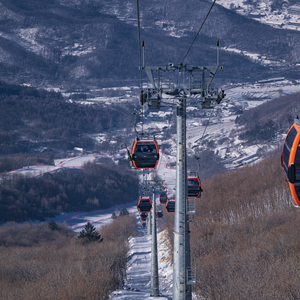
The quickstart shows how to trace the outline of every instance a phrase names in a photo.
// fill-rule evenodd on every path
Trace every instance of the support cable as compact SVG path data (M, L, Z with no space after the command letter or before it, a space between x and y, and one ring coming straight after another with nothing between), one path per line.
M206 20L208 17L216 1L217 0L214 0L214 1L211 6L201 26L196 35L189 48L180 64L183 64L183 62L187 56L189 52L197 38L203 26L206 21Z

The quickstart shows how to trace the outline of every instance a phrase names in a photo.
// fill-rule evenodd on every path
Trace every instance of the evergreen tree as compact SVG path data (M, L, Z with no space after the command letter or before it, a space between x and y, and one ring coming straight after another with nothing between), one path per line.
M48 223L48 226L51 231L58 230L59 232L60 229L56 223L52 220Z
M111 217L113 220L117 218L117 216L116 212L113 212L111 216Z
M126 208L122 208L120 212L119 216L122 216L129 215L129 213L127 209Z
M83 243L98 242L102 242L103 240L103 239L99 233L95 228L89 221L84 227L82 231L80 231L78 238L79 239L83 241Z

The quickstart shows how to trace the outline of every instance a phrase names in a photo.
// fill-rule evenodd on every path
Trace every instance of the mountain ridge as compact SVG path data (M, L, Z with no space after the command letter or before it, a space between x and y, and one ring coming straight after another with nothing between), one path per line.
M35 86L49 85L69 89L97 86L117 85L124 80L129 80L134 84L138 84L138 49L136 15L136 7L128 1L104 1L100 3L84 0L75 2L52 0L42 4L37 1L22 2L18 0L9 1L1 0L2 11L0 17L1 54L0 63L1 68L0 79L15 83L28 83ZM297 50L300 46L299 35L296 31L277 29L241 15L220 5L216 4L213 9L185 62L204 65L216 63L215 47L218 38L221 42L221 62L224 67L224 74L219 76L219 81L223 83L245 81L249 75L257 77L261 74L267 75L297 62ZM145 60L148 65L163 65L170 62L179 63L190 45L211 4L207 1L189 1L185 4L179 1L170 0L166 2L155 1L150 3L142 0L140 4L141 18L141 37L146 41ZM256 60L245 56L244 51L255 54L258 58ZM240 53L229 52L232 47L239 49ZM274 61L272 66L265 62Z

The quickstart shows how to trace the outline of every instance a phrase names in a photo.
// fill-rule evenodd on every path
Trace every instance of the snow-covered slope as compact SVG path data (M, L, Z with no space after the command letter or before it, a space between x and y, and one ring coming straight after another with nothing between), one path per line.
M162 232L158 233L158 256L159 278L159 283L160 297L150 297L151 262L151 236L146 235L146 229L142 229L140 225L140 232L142 235L138 237L133 237L129 239L130 250L128 254L128 258L126 276L125 284L123 288L112 293L110 299L119 300L127 299L130 300L138 300L145 299L149 300L154 299L172 299L172 282L173 278L172 275L173 271L170 256L170 251L166 237L165 238L166 232Z
M223 0L217 1L217 3L244 16L255 19L260 22L271 26L277 28L295 30L300 31L300 4L295 4L294 1L285 0L281 1L269 0L259 0L255 1L235 0L229 1Z

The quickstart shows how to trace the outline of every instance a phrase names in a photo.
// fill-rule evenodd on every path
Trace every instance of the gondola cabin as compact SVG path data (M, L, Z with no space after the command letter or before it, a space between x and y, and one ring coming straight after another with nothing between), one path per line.
M163 212L161 211L157 211L156 214L157 219L158 218L162 218L163 216Z
M162 193L164 194L160 194L160 203L162 204L166 204L168 199L168 197L166 193Z
M131 159L133 164L136 169L155 169L157 166L159 159L159 150L157 144L155 140L136 140L133 146L132 151Z
M174 213L175 211L175 200L168 200L166 204L166 208L167 212L171 212Z
M288 132L284 142L282 152L281 159L281 163L285 179L288 183L292 196L297 206L300 206L300 149L299 145L300 139L300 120L295 118L295 122L292 126Z
M137 207L140 212L141 213L146 212L150 212L152 208L152 202L150 198L146 197L141 197L139 200L138 205Z
M189 177L187 178L188 186L188 197L193 197L200 198L202 190L201 185L200 179L197 177Z
M147 212L144 212L140 213L140 216L142 221L146 221L147 219L148 213Z
M146 222L142 222L142 228L146 228Z

